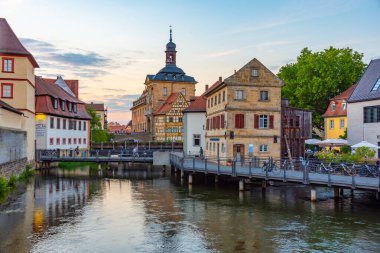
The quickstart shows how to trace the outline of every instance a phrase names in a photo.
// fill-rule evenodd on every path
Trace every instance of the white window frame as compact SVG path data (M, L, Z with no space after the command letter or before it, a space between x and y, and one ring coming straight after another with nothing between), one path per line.
M235 90L235 100L244 100L245 98L245 94L244 90Z
M345 127L345 119L340 119L340 129L344 129ZM343 123L343 124L342 125L342 123Z
M254 68L253 68L251 73L252 77L258 77L259 76L259 72L258 69Z
M269 91L265 91L267 90L263 91L260 91L260 101L268 101L269 99Z
M334 123L335 125L334 120L330 120L329 123L329 127L330 129L334 129Z
M163 96L167 96L167 87L163 87Z
M331 111L335 111L336 107L336 104L333 102L331 105Z
M268 152L268 145L265 144L261 144L259 147L259 151L262 152Z
M182 95L186 96L186 88L182 88L181 91Z
M264 129L270 128L269 127L269 115L260 115L259 118L259 128Z
M3 71L8 73L12 73L14 72L13 67L14 63L14 59L3 59L3 63L4 67L3 66Z
M199 134L193 134L193 146L196 147L201 146L201 135ZM196 144L196 140L198 140L199 144Z

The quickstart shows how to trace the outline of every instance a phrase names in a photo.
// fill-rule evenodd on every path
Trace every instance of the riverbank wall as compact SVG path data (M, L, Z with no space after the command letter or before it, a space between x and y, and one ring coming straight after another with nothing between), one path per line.
M19 176L23 171L28 163L26 156L25 158L19 159L12 161L0 164L0 177L5 177L3 178L9 179L12 175Z

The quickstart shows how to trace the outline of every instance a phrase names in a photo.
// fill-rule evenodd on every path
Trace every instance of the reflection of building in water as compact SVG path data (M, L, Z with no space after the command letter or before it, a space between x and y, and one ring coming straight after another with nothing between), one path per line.
M62 225L60 223L70 222L72 217L73 218L82 212L77 212L84 207L89 200L91 195L100 189L100 181L95 180L68 178L39 178L36 180L35 193L34 191L35 199L35 207L33 213L33 231L37 234L44 232L47 227Z

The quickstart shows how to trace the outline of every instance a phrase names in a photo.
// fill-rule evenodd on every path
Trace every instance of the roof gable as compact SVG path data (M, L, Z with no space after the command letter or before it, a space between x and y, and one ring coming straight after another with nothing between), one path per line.
M190 112L206 112L206 101L207 101L205 96L202 95L198 97L192 102L190 104L183 112L185 113Z
M172 93L167 99L159 108L154 114L156 115L160 115L168 113L173 107L177 102L181 100L186 102L187 103L185 98L182 93Z
M348 102L357 102L371 100L375 100L380 99L380 88L375 91L373 91L373 89L377 81L379 80L380 76L380 59L375 59L370 62L365 71L358 82L356 87L352 93L348 100Z

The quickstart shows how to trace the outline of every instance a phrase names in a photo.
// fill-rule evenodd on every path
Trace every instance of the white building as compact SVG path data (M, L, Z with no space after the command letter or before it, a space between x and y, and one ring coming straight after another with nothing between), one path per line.
M185 155L200 155L200 147L204 150L205 146L206 118L206 100L204 96L200 96L195 98L191 103L189 107L188 107L183 111L184 115L184 151Z
M90 143L90 121L91 117L87 113L84 102L80 101L77 97L66 84L64 80L59 76L54 84L48 79L44 79L40 77L36 77L36 142L37 150L52 150L59 149L61 155L73 155L76 148L81 156L87 153Z
M373 144L380 146L380 59L377 59L370 62L366 70L360 79L355 89L348 100L347 114L348 116L348 142L350 146L364 140ZM377 152L377 157L380 158L380 148Z

